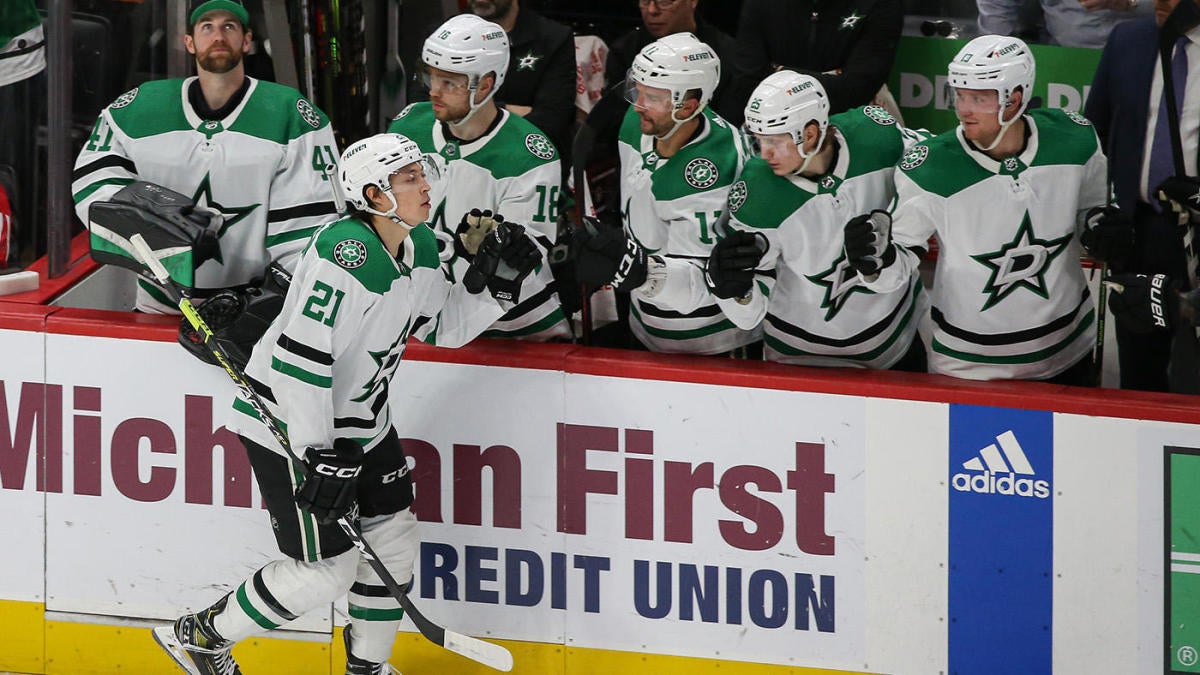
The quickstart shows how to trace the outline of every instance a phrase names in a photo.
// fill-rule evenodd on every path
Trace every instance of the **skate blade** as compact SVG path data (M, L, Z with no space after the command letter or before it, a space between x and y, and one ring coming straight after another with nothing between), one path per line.
M152 629L152 636L161 648L189 675L203 675L198 669L193 661L181 644L175 634L173 626L164 626Z

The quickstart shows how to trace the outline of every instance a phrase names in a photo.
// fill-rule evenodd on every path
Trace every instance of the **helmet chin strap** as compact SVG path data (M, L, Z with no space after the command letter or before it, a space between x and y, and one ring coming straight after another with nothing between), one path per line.
M1003 118L1005 108L1007 107L1007 103L997 112L997 117L1000 124L1000 130L992 143L980 149L984 152L988 152L997 147L1007 132L1011 127L1022 115L1024 107L1016 113L1011 120L1005 122Z
M682 120L675 117L675 111L672 111L671 117L674 123L670 131L664 135L654 137L660 141L666 141L672 137L681 127L684 124L696 118L702 111L702 109L699 108L690 116Z
M475 102L478 84L469 88L470 94L470 101L468 113L460 119L449 123L449 125L452 129L456 130L464 125L485 105L492 99L495 92L495 88L481 101Z
M819 155L828 131L828 124L821 131L815 149L811 153L805 154L803 147L803 142L802 138L796 142L797 150L803 161L799 167L791 173L794 175L801 175L809 166L812 160Z
M369 205L363 209L365 212L387 218L407 231L412 229L415 225L406 223L396 212L398 208L398 203L390 191L384 191L384 193L392 204L392 208L385 212L380 211L373 208Z

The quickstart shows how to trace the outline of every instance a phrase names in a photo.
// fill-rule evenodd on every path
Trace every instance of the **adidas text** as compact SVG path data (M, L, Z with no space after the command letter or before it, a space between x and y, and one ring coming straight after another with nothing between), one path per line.
M955 490L962 492L973 492L987 494L1013 495L1023 497L1035 497L1041 499L1047 498L1050 494L1049 481L1031 478L1019 478L1013 473L1006 473L998 474L990 472L978 473L980 474L960 473L955 474L952 479L952 484Z

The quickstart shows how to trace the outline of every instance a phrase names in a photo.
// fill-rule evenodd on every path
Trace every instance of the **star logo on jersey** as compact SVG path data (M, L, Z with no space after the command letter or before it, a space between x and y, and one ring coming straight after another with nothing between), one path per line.
M909 152L904 155L899 164L900 168L905 171L910 171L920 166L926 159L929 151L928 146L922 145L915 145Z
M518 71L523 70L529 70L531 71L535 69L538 62L542 57L529 52L518 60Z
M871 290L864 286L853 268L849 264L843 251L828 270L814 275L806 275L806 279L823 288L824 294L820 307L825 310L824 320L829 323L844 306L853 293L875 294Z
M250 215L260 204L254 204L239 207L223 205L213 199L210 181L210 176L207 172L191 198L197 207L206 208L218 212L223 219L217 233L219 239L233 226ZM224 264L219 241L213 257L219 264Z
M896 124L896 118L883 107L874 105L869 105L863 108L863 114L879 125L887 126Z
M1063 111L1070 120L1080 126L1091 126L1092 123L1085 117L1077 111L1069 110L1065 110Z
M839 30L851 30L855 28L863 17L863 15L859 15L855 12L852 13L842 18L842 22L840 26Z
M555 149L553 145L546 136L539 134L529 134L525 140L525 146L532 154L544 160L549 160L553 158L555 153Z
M706 158L697 158L692 160L685 166L684 173L685 181L691 186L696 189L706 189L714 184L719 179L719 172L715 164L710 160Z
M400 360L400 356L395 350L400 341L407 337L408 327L407 325L394 342L385 349L378 351L368 351L369 355L376 364L377 369L362 387L363 393L351 400L355 402L365 402L383 386L389 373Z
M320 115L311 104L302 98L297 100L296 106L297 111L305 122L315 129L320 127L321 123L321 119Z
M334 260L343 267L349 269L355 269L362 266L367 261L367 249L364 243L357 240L350 239L342 241L335 245L333 252Z
M729 209L731 213L736 213L743 205L748 195L748 185L744 180L740 180L731 187L728 198Z
M971 256L975 260L992 270L990 277L982 292L988 296L980 311L987 310L1020 288L1025 288L1043 298L1048 298L1045 276L1051 262L1066 249L1072 234L1051 240L1038 239L1035 235L1027 211L1013 240L1003 245L996 252Z
M110 104L109 109L119 109L124 107L133 102L137 95L139 90L135 86L135 88L122 94Z

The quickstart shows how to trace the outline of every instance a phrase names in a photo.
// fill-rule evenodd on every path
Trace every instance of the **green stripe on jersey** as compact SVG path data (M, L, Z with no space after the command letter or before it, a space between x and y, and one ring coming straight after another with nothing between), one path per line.
M1035 363L1050 357L1066 348L1094 322L1095 313L1093 309L1082 319L1072 333L1055 345L1030 353L1007 356L987 356L956 350L946 346L934 338L932 342L932 347L934 351L963 361L992 364L1020 364Z
M291 230L272 235L266 236L265 243L268 248L292 241L301 240L307 241L319 228L319 225L311 227Z
M100 188L107 185L116 185L125 186L133 183L136 179L128 178L110 178L90 184L79 192L73 195L73 199L76 204L80 203Z
M647 333L656 337L672 340L685 340L708 336L725 330L736 329L735 325L726 318L716 323L694 329L678 330L664 329L647 325L644 320L636 305L631 305L631 312L643 327Z
M235 397L232 407L236 411L262 423L262 419L257 410L248 402L240 397ZM281 429L286 435L287 430L287 426L286 422L276 417L276 421Z
M328 376L317 375L306 370L273 357L271 367L275 371L311 385L323 388L331 388L332 382L332 378Z

